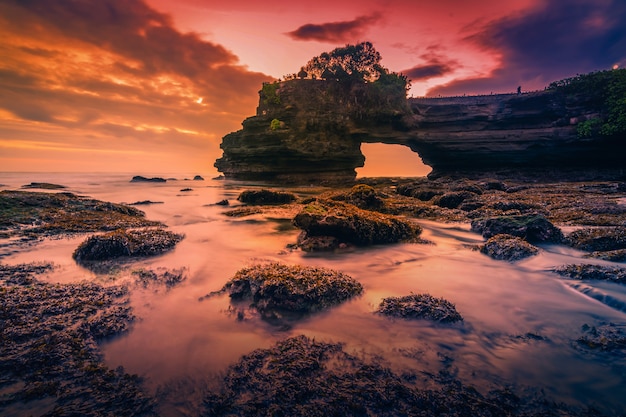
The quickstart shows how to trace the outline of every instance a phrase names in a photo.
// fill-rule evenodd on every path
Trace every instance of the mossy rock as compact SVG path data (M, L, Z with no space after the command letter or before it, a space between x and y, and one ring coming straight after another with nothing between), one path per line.
M245 190L238 196L238 200L244 203L254 205L271 205L288 204L293 202L296 200L296 196L291 193L263 189L261 190Z
M589 264L572 264L556 267L553 271L560 275L571 279L580 280L600 280L609 281L626 284L626 269L617 267L599 265Z
M468 191L453 191L445 193L439 197L435 200L434 204L440 207L452 209L458 208L464 201L476 196L476 193Z
M498 260L515 261L539 254L539 251L536 247L519 237L504 234L500 234L489 238L485 244L480 246L480 252L489 256L494 259Z
M543 242L554 243L560 243L564 239L563 234L559 228L555 226L544 216L540 214L530 214L526 215L502 216L475 220L471 224L471 229L476 232L481 233L483 237L490 238L499 234L506 234L522 238L531 243Z
M448 301L442 298L436 298L429 294L410 294L410 295L399 297L390 297L383 299L378 308L377 313L387 316L406 319L425 319L437 322L450 323L463 320L462 316L458 313L454 305Z
M294 218L294 225L305 231L307 237L322 236L331 236L337 238L338 242L360 245L366 245L392 243L404 241L415 241L421 233L421 227L413 222L400 217L364 210L350 204L326 200L318 200L305 206Z
M608 228L586 228L574 231L567 236L566 241L569 245L577 249L588 251L609 251L626 249L626 227L610 227Z
M101 235L92 236L80 244L73 254L73 258L78 262L91 261L101 261L124 257L156 256L173 249L175 245L183 239L183 235L176 234L162 229L147 229L143 230L119 230Z
M354 205L362 209L373 210L379 209L384 206L384 201L382 197L372 186L365 184L358 184L353 186L349 192L345 194L343 194L333 197L333 200L345 201L346 202Z
M250 300L252 305L264 318L274 318L284 313L307 314L322 310L341 303L362 293L363 289L361 284L344 273L325 268L308 267L295 265L286 265L278 263L256 265L239 270L231 280L227 282L222 290L228 293L232 300Z

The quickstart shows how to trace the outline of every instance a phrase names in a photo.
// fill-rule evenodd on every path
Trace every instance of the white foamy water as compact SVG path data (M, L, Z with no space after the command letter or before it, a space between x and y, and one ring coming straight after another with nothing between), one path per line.
M106 363L111 367L124 366L127 371L144 377L150 390L221 373L242 355L286 337L303 334L325 341L343 341L348 352L381 355L392 367L437 372L446 363L465 382L485 392L495 384L515 384L543 389L551 399L575 405L594 405L611 413L626 408L626 360L614 355L581 349L574 341L582 335L581 325L625 324L626 287L607 283L565 281L548 269L566 263L589 263L582 253L562 246L543 246L539 255L516 263L498 262L467 247L484 241L480 236L469 231L469 225L419 221L424 229L423 237L434 244L400 244L362 248L336 254L309 254L285 249L296 240L299 231L289 227L289 214L267 217L262 214L232 219L222 213L230 208L213 204L227 198L234 206L239 191L259 186L227 181L183 181L181 174L157 176L179 178L165 183L129 183L132 175L92 174L0 174L0 189L15 189L33 181L57 183L68 186L67 191L117 203L151 200L164 203L137 207L144 210L148 219L162 221L174 232L185 234L185 239L169 254L132 263L130 268L186 268L188 280L170 290L134 290L131 301L138 319L129 333L102 345ZM290 328L277 328L250 315L240 322L229 310L228 296L218 296L200 301L201 297L220 288L238 269L260 261L277 261L285 263L328 267L345 272L362 283L365 289L363 296L335 308L291 324ZM57 282L92 280L106 284L125 278L121 272L119 277L100 276L76 265L70 255L85 236L68 239L47 240L27 248L0 248L0 261L9 264L37 261L52 261L58 267L44 279ZM424 321L390 320L372 313L383 297L407 295L411 292L443 297L455 304L465 321L451 325L439 325ZM189 186L190 192L179 191Z

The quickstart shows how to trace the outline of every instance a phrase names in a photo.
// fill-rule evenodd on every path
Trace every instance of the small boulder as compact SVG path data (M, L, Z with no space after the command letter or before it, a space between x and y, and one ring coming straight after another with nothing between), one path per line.
M588 251L610 251L626 249L626 227L610 227L608 228L586 228L574 231L567 236L566 241L569 245L577 249Z
M100 235L94 235L83 241L73 253L73 257L77 262L94 261L101 261L124 257L155 256L173 249L175 245L183 239L183 235L176 234L162 229L156 229L134 230L129 231L122 229L116 231Z
M578 280L599 280L610 281L622 284L626 284L626 269L617 267L589 264L571 264L569 265L563 265L552 270L556 273L567 278Z
M354 279L343 273L329 269L276 263L260 264L239 270L231 280L227 282L221 291L226 291L233 300L250 300L252 306L265 318L275 318L284 313L306 314L322 310L341 303L362 293L363 289L362 285Z
M141 176L134 176L131 180L130 182L146 182L159 183L163 183L167 181L166 179L157 177L149 178Z
M468 191L454 191L452 192L448 192L440 196L434 203L436 205L440 207L452 209L458 208L464 201L475 196L476 194L472 192Z
M416 240L421 232L421 227L406 219L400 217L364 210L350 204L326 200L322 201L316 200L303 208L294 218L294 225L306 232L306 237L325 236L332 236L342 243L351 243L357 245L366 245L392 243Z
M229 205L229 201L227 199L223 199L214 204L217 205L223 206L227 206Z
M504 234L500 234L492 237L483 245L480 248L480 252L485 254L496 260L516 261L525 258L536 255L539 251L536 247L519 237Z
M552 224L545 216L538 214L531 214L527 215L504 216L481 219L472 221L471 226L471 230L482 234L483 237L490 238L499 234L506 234L519 237L524 239L531 243L541 242L560 243L563 239L563 235L560 229Z
M263 189L261 190L244 190L238 197L238 201L248 204L255 205L273 205L288 204L293 202L296 200L296 196L291 193Z
M203 177L199 175L195 175L193 179L195 181L204 181L204 178Z
M392 317L408 319L425 319L437 322L450 323L463 320L462 316L458 313L454 305L448 301L442 298L436 298L429 294L412 294L407 296L397 297L390 297L383 299L378 308L376 313Z

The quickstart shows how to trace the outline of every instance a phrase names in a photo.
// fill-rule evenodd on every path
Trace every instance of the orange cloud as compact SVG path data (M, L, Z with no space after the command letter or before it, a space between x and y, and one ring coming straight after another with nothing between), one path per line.
M0 61L0 114L9 115L0 122L0 145L3 149L0 165L9 167L11 155L17 156L36 142L38 151L48 149L56 152L73 147L83 152L94 150L94 164L111 165L100 151L118 149L169 156L173 163L183 167L190 163L201 164L199 158L205 158L205 166L210 167L219 153L217 146L222 135L239 128L242 119L253 112L257 102L257 92L262 82L271 79L264 74L251 72L239 64L236 56L220 45L204 40L196 33L182 33L175 28L169 16L152 9L141 0L52 0L44 2L9 1L0 4L0 49L4 58ZM55 153L50 153L49 165L54 163ZM163 166L155 157L154 166ZM115 152L106 152L113 159ZM42 162L46 159L39 153Z

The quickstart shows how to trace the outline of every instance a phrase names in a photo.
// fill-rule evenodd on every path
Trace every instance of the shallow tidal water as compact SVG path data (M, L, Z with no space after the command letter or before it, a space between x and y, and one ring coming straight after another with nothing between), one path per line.
M47 182L65 185L70 192L116 203L131 203L144 200L163 202L159 204L135 206L145 212L148 219L165 222L171 231L185 234L185 239L167 254L127 264L129 269L112 275L99 275L77 265L70 256L85 236L47 240L26 247L0 246L0 263L13 264L41 261L54 262L56 269L42 278L51 282L95 281L105 285L125 282L131 270L146 268L186 269L187 279L173 289L134 289L130 299L137 319L130 332L101 345L108 367L122 367L145 378L147 389L164 397L163 411L172 415L192 413L194 405L190 385L208 383L243 355L255 349L268 347L287 337L303 334L322 341L345 342L345 351L364 356L380 356L392 369L437 372L445 369L482 392L504 385L542 389L548 398L576 406L593 406L610 414L626 411L626 358L605 352L585 350L576 343L583 325L597 326L608 322L626 326L626 288L616 284L565 280L548 270L568 263L611 263L581 258L583 253L560 245L542 246L540 255L514 263L494 260L469 247L484 241L480 235L470 232L468 224L447 224L429 221L418 221L424 229L422 237L433 244L399 244L352 249L332 254L311 254L287 249L287 245L295 242L299 231L290 227L290 212L234 218L222 214L238 204L236 198L241 191L262 185L218 180L187 181L179 174L157 176L178 178L164 183L130 183L131 174L0 174L0 189L16 189L31 182ZM233 313L227 295L203 298L209 292L218 290L238 269L263 261L329 267L346 273L364 284L364 295L337 307L284 326L271 325L248 311L242 321ZM384 297L406 295L413 292L442 297L454 303L465 321L448 326L425 321L391 320L372 313ZM190 404L175 403L172 398L188 395ZM227 198L231 207L213 204ZM308 191L300 187L296 192L302 196Z

